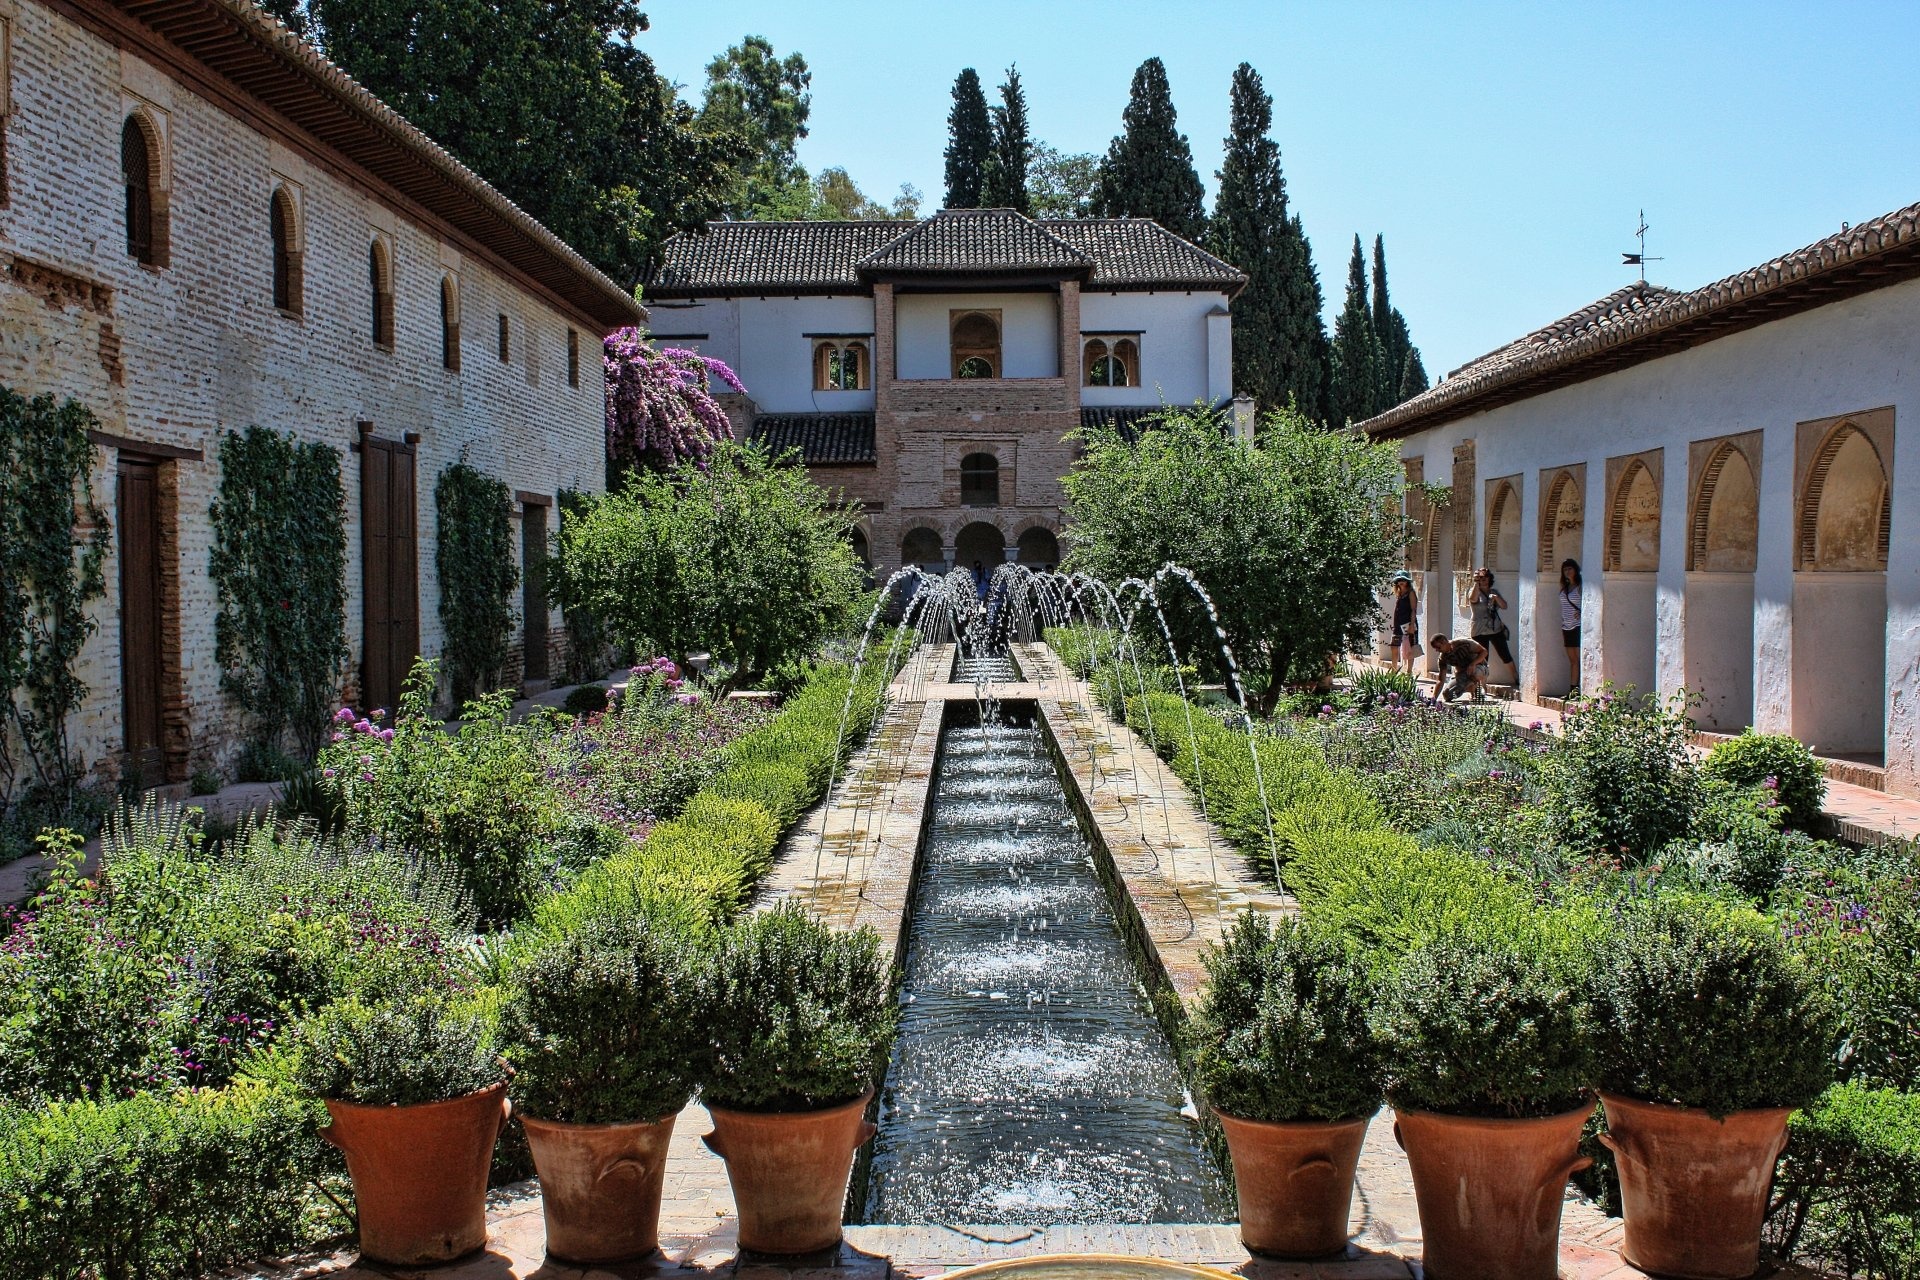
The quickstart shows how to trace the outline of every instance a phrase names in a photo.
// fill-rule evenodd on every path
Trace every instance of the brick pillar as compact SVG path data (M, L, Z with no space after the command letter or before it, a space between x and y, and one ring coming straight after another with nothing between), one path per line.
M874 345L873 376L876 412L886 412L890 406L892 386L897 377L896 356L896 329L893 286L889 283L875 283L874 288Z
M1066 384L1069 409L1077 413L1080 406L1080 286L1077 281L1067 280L1060 284L1059 303L1060 374Z

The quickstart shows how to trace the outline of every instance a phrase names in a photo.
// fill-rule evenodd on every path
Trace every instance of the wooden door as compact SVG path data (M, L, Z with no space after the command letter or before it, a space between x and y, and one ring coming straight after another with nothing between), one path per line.
M395 708L406 677L419 650L415 484L415 451L410 445L362 437L363 611L365 640L362 702L369 708Z
M162 654L159 494L159 463L123 456L118 460L116 514L120 571L120 637L124 738L128 762L148 787L164 782L163 721L161 702Z
M547 553L548 506L526 502L522 521L523 613L525 630L523 664L523 679L530 682L550 679L548 612L549 608L544 583L544 564Z

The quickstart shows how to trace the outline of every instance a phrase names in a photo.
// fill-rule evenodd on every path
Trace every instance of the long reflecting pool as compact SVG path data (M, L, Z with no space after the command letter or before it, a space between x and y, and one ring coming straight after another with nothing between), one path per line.
M1116 926L1094 864L1030 709L1015 705L984 726L970 716L950 722L944 733L909 934L903 1027L886 1081L863 1218L876 1223L1128 1223L1225 1221L1230 1210L1217 1169L1202 1148L1183 1081Z

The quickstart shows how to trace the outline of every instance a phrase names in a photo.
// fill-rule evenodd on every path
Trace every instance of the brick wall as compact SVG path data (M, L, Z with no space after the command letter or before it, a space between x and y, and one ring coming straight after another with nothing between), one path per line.
M217 489L219 433L256 424L326 442L341 451L348 524L348 635L356 670L360 660L361 586L357 422L368 419L381 439L418 432L418 558L422 650L440 651L433 486L443 468L462 458L524 492L604 487L602 389L588 357L578 388L566 385L567 328L576 328L588 356L600 334L589 319L565 314L487 263L464 254L368 193L376 188L346 165L312 161L34 0L0 0L12 17L11 115L5 119L8 201L0 210L0 383L25 393L51 392L83 401L112 435L203 453L168 463L167 485L179 524L169 553L177 580L179 741L169 732L169 772L232 759L242 729L220 688L212 641L218 602L206 570L211 540L205 512ZM160 125L169 217L167 268L143 267L126 255L119 157L122 121L139 107ZM90 694L73 736L85 760L110 776L121 745L116 560L109 558L97 632L79 665ZM298 315L273 308L270 199L282 183L297 196L304 300ZM391 243L396 343L391 351L374 347L366 253L376 233ZM439 287L448 274L455 278L464 345L457 373L442 366ZM101 506L113 510L113 450L99 450L93 482ZM498 314L509 316L512 359L501 362L496 347Z

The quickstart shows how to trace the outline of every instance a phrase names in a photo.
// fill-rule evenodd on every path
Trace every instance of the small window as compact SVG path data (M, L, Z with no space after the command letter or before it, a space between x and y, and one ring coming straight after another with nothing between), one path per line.
M989 453L973 453L963 456L960 467L960 501L963 506L997 506L999 502L999 465L996 457Z
M154 139L139 115L132 115L124 121L121 142L121 162L125 195L125 223L127 254L145 265L161 266L155 214L158 157Z
M1084 384L1091 387L1132 387L1140 385L1138 343L1133 337L1104 336L1087 338L1083 345L1083 362Z
M1001 325L999 311L975 311L950 312L951 360L952 376L957 379L997 378L1001 376Z
M279 310L297 316L303 311L303 282L302 255L299 245L295 205L291 193L284 185L275 189L270 201L270 230L272 246L272 284L273 304Z
M578 387L580 378L580 344L578 331L570 327L567 330L567 382L570 387Z
M509 316L505 313L498 313L498 359L502 362L507 362L511 360L510 327Z
M368 255L369 279L372 307L370 332L373 344L381 350L391 351L395 344L394 298L391 265L387 248L384 242L376 238L370 246Z
M457 285L452 276L443 277L440 292L440 313L443 369L457 373L460 369L460 329Z
M862 341L845 341L823 340L816 342L814 352L814 390L819 391L847 391L870 389L870 363L867 344Z

